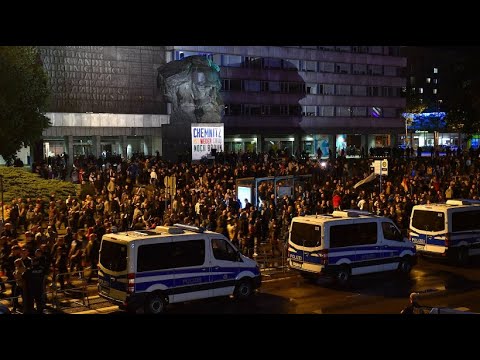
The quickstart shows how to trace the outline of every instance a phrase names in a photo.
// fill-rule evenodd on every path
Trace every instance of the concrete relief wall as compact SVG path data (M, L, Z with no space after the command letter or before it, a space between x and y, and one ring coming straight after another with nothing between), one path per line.
M39 46L42 61L49 77L52 93L50 112L84 113L89 112L99 113L150 114L166 114L166 105L160 92L156 85L157 68L165 63L165 54L164 47L144 46Z

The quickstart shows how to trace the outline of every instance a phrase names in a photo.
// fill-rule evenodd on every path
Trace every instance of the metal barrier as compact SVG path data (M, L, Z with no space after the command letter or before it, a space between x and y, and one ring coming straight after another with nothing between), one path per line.
M52 293L52 305L55 310L59 310L62 305L62 299L69 298L74 300L69 302L89 308L90 306L88 291L88 287L89 283L87 280L93 276L92 271L95 275L98 271L87 268L86 269L77 271L55 274L54 276L54 280L51 285ZM62 280L66 283L62 290L61 281Z
M287 244L278 240L278 243L273 246L268 243L262 244L262 248L258 252L255 257L255 253L253 257L262 269L275 269L282 270L282 272L286 272L288 270L286 258L287 252ZM279 255L275 255L278 250L280 253Z

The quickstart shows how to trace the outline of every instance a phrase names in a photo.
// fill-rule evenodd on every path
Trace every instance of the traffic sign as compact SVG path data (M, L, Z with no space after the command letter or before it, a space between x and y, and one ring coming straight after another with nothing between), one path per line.
M382 160L375 160L373 166L374 164L373 169L375 173L376 174L381 175L379 174L386 176L388 175L388 159L384 159Z

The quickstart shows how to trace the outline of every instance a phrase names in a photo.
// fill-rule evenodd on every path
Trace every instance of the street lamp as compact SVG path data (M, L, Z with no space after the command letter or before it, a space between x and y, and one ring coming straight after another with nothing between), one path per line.
M405 137L404 144L406 149L407 146L409 141L408 140L408 126L412 124L413 120L413 118L412 114L403 114L405 119Z

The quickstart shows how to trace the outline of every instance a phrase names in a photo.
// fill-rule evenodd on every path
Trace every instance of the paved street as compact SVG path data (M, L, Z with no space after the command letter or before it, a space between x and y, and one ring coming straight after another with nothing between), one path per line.
M250 314L397 314L406 306L410 292L421 292L420 304L428 306L457 308L480 313L480 259L476 258L469 267L459 268L434 260L419 259L419 263L412 272L409 278L402 278L393 273L388 274L370 275L354 278L349 286L343 289L336 288L329 280L323 280L316 284L305 280L292 272L281 273L270 276L265 276L263 286L256 296L245 302L237 302L230 299L218 299L170 305L167 311L172 314L223 314L227 313ZM73 313L90 314L122 313L119 309L93 294L90 301L91 307L74 307L67 312Z

